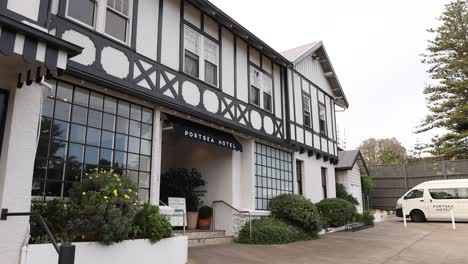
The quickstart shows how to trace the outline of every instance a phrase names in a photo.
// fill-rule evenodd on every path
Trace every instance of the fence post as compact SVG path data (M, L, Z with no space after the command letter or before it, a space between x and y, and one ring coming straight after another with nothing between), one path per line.
M404 181L406 190L407 192L409 189L408 184L407 173L406 162L402 164L403 170Z
M444 160L442 160L442 169L444 177L444 179L447 179L446 163L446 161Z

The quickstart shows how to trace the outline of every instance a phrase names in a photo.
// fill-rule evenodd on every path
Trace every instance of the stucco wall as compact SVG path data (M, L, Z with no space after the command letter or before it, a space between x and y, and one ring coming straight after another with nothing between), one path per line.
M315 155L309 157L307 153L300 154L299 152L294 152L294 160L293 164L294 168L294 179L295 191L297 194L297 181L296 160L300 160L304 162L303 165L303 195L311 200L312 202L316 203L324 198L322 187L321 167L327 168L328 175L327 176L327 192L328 198L336 197L335 180L335 170L334 165L330 164L330 162L324 162L323 159L316 159Z
M94 242L86 242L74 243L76 247L75 260L75 264L89 264L93 263L106 264L127 264L131 263L146 264L153 263L176 264L183 264L187 263L188 255L188 243L186 235L162 240L152 245L148 240L129 240L109 246L104 246ZM49 264L58 262L58 256L51 244L41 244L37 245L29 245L27 251L26 264Z
M29 86L25 86L21 89L12 88L10 91L7 114L7 118L0 161L0 208L8 208L10 212L24 212L30 210L32 179L33 167L36 150L36 143L39 115L41 93L42 89L40 85L34 82ZM10 217L5 221L1 221L0 226L0 249L1 263L19 263L20 251L23 245L28 232L28 217Z

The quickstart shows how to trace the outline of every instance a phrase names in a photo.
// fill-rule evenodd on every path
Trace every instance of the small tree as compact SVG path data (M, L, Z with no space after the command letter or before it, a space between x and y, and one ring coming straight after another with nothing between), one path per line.
M370 201L370 193L375 187L375 183L373 180L371 176L362 176L361 179L361 185L364 201L364 209L368 210L370 206L369 199Z
M368 164L398 164L404 162L406 158L406 150L403 146L398 140L394 138L386 139L379 139L371 138L362 142L359 148L364 158Z

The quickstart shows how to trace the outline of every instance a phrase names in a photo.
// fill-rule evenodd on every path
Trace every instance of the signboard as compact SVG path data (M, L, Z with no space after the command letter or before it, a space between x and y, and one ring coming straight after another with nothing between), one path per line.
M184 210L185 216L186 218L186 203L185 198L173 197L169 197L168 200L168 206L173 209L176 210L176 209L180 209ZM184 225L184 221L182 212L174 212L174 215L170 216L170 221L171 225L175 227L182 226ZM185 223L187 223L187 219L185 219Z

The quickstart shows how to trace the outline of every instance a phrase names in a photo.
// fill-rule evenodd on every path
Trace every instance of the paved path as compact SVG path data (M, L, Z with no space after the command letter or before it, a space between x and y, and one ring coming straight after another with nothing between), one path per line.
M456 264L468 263L468 223L457 224L457 230L451 230L451 223L414 223L408 222L408 228L404 229L403 224L400 220L395 218L377 225L373 228L357 232L343 232L326 235L317 240L294 243L286 245L273 245L269 246L233 244L201 247L189 249L189 264L235 264L239 263L272 264L280 263L289 264L316 263L325 264L338 263L349 264L353 263L360 264L429 264L433 263Z

